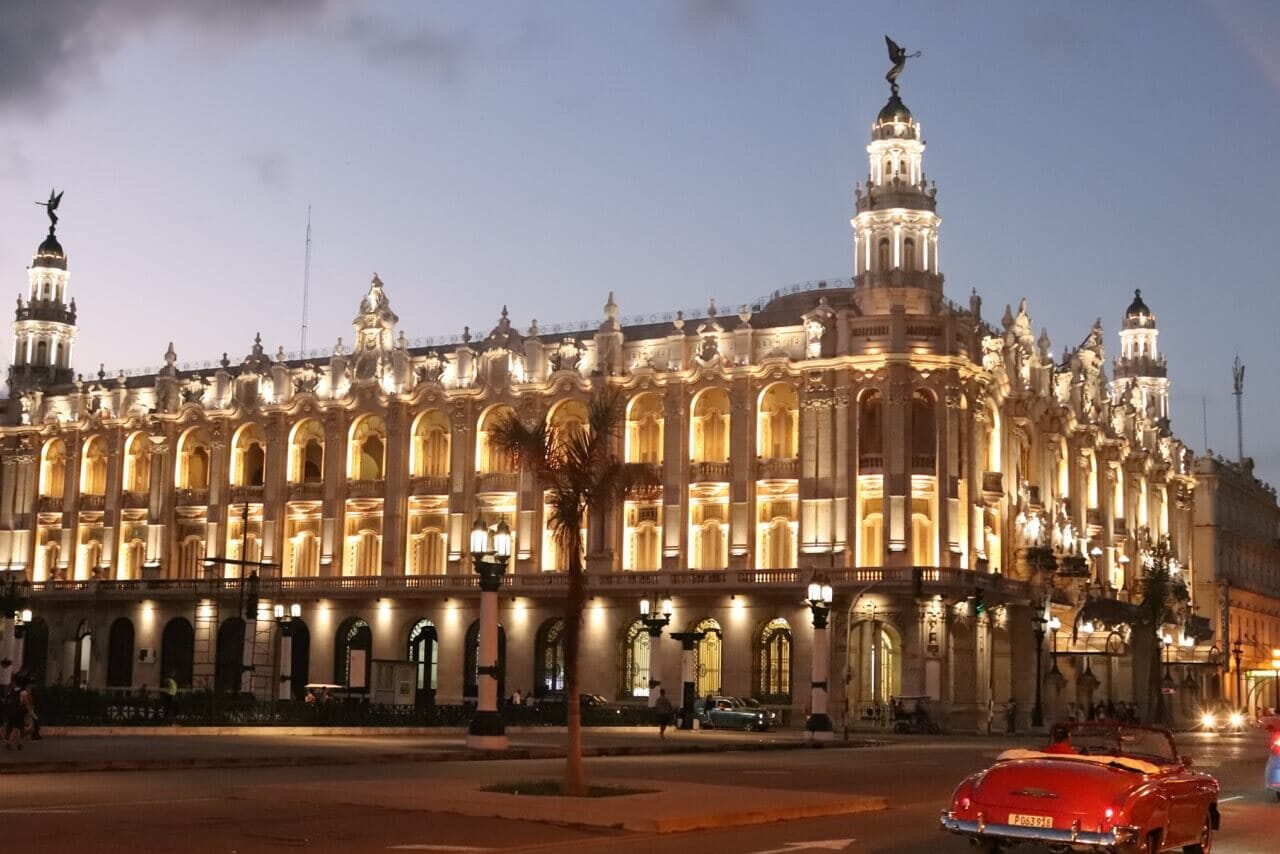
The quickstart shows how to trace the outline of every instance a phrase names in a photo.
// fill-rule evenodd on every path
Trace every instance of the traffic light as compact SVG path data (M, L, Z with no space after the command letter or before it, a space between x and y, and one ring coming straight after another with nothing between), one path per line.
M986 613L987 608L984 598L984 590L980 587L975 587L974 592L974 616L981 616Z
M259 601L259 578L256 571L251 573L245 580L245 608L244 617L246 621L255 621L258 615Z

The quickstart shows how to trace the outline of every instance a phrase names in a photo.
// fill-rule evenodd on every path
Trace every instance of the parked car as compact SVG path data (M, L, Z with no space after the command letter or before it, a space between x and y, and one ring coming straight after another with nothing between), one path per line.
M1280 732L1271 731L1268 735L1270 754L1265 768L1264 779L1265 788L1273 793L1276 800L1280 802Z
M1003 752L992 766L967 778L955 790L949 807L941 815L941 829L967 837L987 852L1027 842L1043 843L1052 849L1139 852L1156 852L1174 848L1207 854L1219 825L1218 781L1209 774L1190 770L1190 760L1178 754L1172 735L1167 729L1102 722L1061 725L1068 737L1042 750L1015 749Z
M756 698L741 698L740 702L749 710L755 711L758 710L764 712L770 727L777 726L777 712L767 709Z
M708 700L704 698L695 701L694 708L695 714L703 728L741 729L748 731L761 731L769 729L771 723L768 711L761 708L750 708L737 698L722 696L713 696L708 710Z

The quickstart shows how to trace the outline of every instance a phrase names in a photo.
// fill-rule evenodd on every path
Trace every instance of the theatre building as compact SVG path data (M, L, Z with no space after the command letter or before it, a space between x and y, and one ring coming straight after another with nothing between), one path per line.
M610 385L628 399L619 452L660 474L661 493L587 517L588 604L584 619L584 690L643 704L655 678L672 691L680 679L681 651L671 631L702 631L694 652L697 692L755 697L800 719L809 701L813 629L805 589L816 572L833 584L831 708L837 726L885 726L891 696L928 696L937 716L955 728L985 727L988 711L1016 698L1025 724L1041 681L1046 707L1073 699L1128 699L1143 689L1123 619L1150 545L1165 538L1190 574L1190 454L1169 432L1166 370L1151 309L1119 281L1109 312L1121 323L1121 355L1108 372L1100 323L1054 357L1047 330L1034 331L1026 300L992 322L966 286L962 304L946 299L940 263L937 187L926 178L920 125L895 93L870 125L869 174L853 190L850 278L793 286L736 307L623 319L611 293L597 325L541 330L500 313L488 334L411 343L390 304L399 282L353 288L353 337L321 355L271 355L255 337L245 356L198 369L180 365L172 342L159 369L146 374L73 373L72 346L78 323L66 254L52 228L27 269L29 292L17 307L0 471L0 570L26 585L21 664L40 679L112 690L155 686L171 671L184 689L239 689L244 658L255 663L246 685L262 698L295 695L309 681L371 689L375 661L416 661L418 702L458 703L475 694L479 591L468 545L473 523L509 525L515 540L499 606L501 690L541 693L563 688L562 609L566 578L538 486L489 444L489 430L503 412L564 424L583 421L592 391ZM654 640L640 621L640 601L672 598L670 629ZM1094 633L1062 631L1036 642L1050 617L1069 627L1087 605ZM259 562L256 608L247 622L243 563ZM1191 612L1170 628L1183 643ZM254 329L227 331L248 344Z

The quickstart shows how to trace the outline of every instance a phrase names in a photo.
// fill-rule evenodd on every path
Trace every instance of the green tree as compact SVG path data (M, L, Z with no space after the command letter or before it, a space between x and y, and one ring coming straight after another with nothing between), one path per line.
M597 391L588 404L586 425L561 428L545 422L529 425L510 412L496 423L489 437L493 447L508 455L517 467L532 474L546 497L553 540L566 557L568 582L564 608L564 653L566 706L568 737L563 793L570 796L585 796L587 792L582 756L579 663L582 617L586 596L582 525L587 516L603 520L612 507L628 496L638 496L656 490L659 482L656 472L648 465L625 463L616 453L626 412L626 400L618 391L605 387Z
M1163 724L1169 724L1169 710L1165 704L1161 674L1162 656L1161 626L1176 619L1174 610L1180 601L1186 601L1187 595L1185 583L1175 577L1172 567L1173 556L1167 540L1161 538L1150 552L1141 581L1142 600L1137 604L1138 616L1134 630L1143 633L1151 645L1147 685L1147 708L1151 710L1151 721Z

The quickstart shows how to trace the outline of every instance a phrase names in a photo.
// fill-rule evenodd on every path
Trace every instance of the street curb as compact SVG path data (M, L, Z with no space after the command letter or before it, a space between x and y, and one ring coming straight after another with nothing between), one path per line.
M639 819L624 823L624 829L643 832L672 833L708 829L718 829L775 822L882 811L888 809L887 797L880 796L857 796L834 802L761 809L715 815L678 817L673 818Z
M183 757L156 759L51 760L0 764L0 775L43 774L244 768L365 765L418 762L449 762L560 759L566 755L562 748L512 748L502 751L475 751L459 747L446 750L437 749L415 752L361 753L350 755L321 754L259 757ZM813 745L803 742L780 742L776 743L727 743L708 745L651 746L637 745L583 748L584 758L691 754L780 750L815 749ZM853 749L878 746L878 742L868 741L824 744L821 749Z

